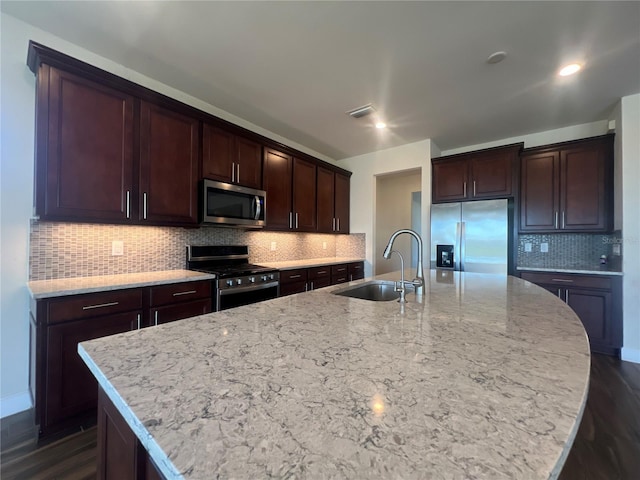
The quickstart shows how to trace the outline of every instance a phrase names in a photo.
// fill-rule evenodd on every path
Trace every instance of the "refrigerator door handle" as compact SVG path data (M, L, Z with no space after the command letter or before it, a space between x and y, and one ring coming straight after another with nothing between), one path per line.
M465 271L464 260L466 253L466 236L465 227L466 222L460 222L460 258L459 256L460 262L460 272Z

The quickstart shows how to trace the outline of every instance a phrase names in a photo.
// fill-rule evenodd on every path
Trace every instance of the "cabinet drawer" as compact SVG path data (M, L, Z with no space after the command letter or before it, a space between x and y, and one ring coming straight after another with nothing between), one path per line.
M206 281L184 282L166 285L150 287L150 306L156 306L189 301L202 298L206 299L211 297L211 280Z
M607 277L588 275L580 275L561 273L545 273L523 272L520 278L538 284L545 284L568 288L572 287L591 288L609 290L611 289L611 278Z
M347 274L349 270L349 265L347 264L340 264L338 265L333 265L331 268L331 275L334 276L340 276L347 275Z
M296 269L294 270L286 270L280 272L280 283L284 284L296 282L306 282L308 275L307 269Z
M348 265L349 277L351 281L360 279L364 278L364 262L355 262Z
M72 320L142 309L142 289L130 289L73 296L61 299L49 300L48 307L47 323L51 324Z
M331 266L324 266L322 267L314 267L308 269L308 277L310 280L315 279L325 278L330 279L331 270Z

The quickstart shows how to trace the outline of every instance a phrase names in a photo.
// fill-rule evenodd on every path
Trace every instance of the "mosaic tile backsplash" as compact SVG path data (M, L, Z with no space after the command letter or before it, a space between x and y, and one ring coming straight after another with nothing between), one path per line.
M245 244L249 246L250 261L254 263L328 257L365 257L365 234L342 235L252 231L229 228L203 227L198 229L188 229L176 227L129 226L47 222L32 220L30 236L30 280L36 280L168 270L184 268L186 260L185 246L189 244ZM124 242L124 254L120 256L111 256L112 243L115 239ZM272 241L276 243L276 251L271 250Z
M614 255L614 245L618 245L621 250L622 233L618 231L608 235L598 234L581 234L577 233L569 234L523 234L519 235L517 246L517 267L558 268L578 269L598 266L602 255L606 256L607 265L613 270L619 269L621 264L621 255ZM531 243L531 252L525 252L526 243ZM542 252L542 246L546 243L548 247L548 252Z

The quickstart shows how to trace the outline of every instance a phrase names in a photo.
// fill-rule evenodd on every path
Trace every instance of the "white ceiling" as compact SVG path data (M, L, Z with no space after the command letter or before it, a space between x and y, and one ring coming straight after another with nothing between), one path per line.
M267 2L57 2L2 1L0 9L4 12L332 158L339 159L429 138L443 150L572 125L605 119L620 97L640 92L640 2ZM351 119L345 111L372 102L390 127L382 133L373 128L371 118ZM561 79L554 74L562 63L579 60L586 66L578 76ZM484 61L493 51L504 50L508 55L504 62L490 66Z

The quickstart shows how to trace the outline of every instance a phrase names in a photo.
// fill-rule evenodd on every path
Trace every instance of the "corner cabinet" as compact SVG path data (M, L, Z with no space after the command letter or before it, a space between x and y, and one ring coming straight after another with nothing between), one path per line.
M349 216L350 188L350 177L346 175L319 166L317 172L317 206L318 232L327 233L349 233L349 228L350 220Z
M573 309L582 322L589 339L590 347L593 352L614 355L618 355L622 346L622 290L621 277L617 276L553 273L521 272L521 278L536 284L556 295Z
M522 144L515 144L507 146L432 159L432 181L433 203L440 203L487 199L506 198L515 196L515 166Z
M613 213L613 134L604 136L524 150L521 156L520 217L519 231L524 232L606 232L611 230Z

